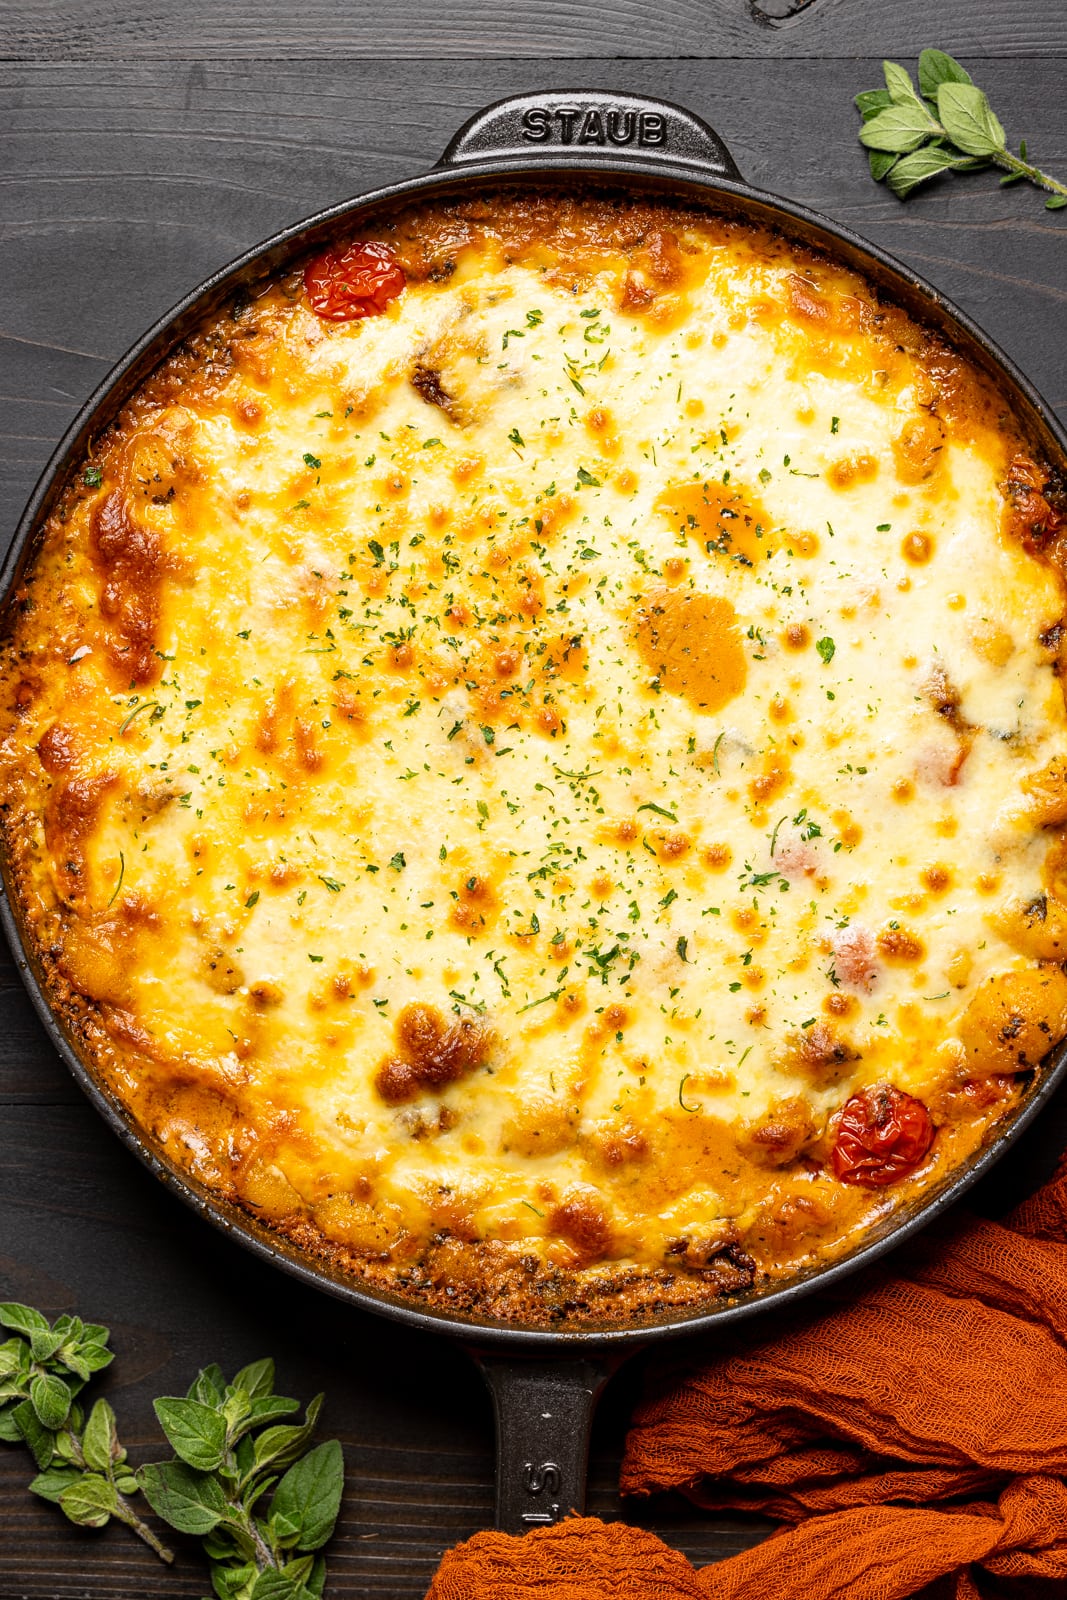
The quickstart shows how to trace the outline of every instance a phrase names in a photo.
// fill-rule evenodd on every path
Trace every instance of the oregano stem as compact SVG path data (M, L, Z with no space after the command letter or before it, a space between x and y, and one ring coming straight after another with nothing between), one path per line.
M277 1559L277 1554L264 1539L253 1513L251 1504L246 1504L243 1497L244 1484L248 1480L241 1480L233 1447L233 1439L228 1429L222 1472L228 1480L232 1480L233 1488L228 1482L224 1490L225 1497L235 1513L235 1520L249 1540L253 1548L255 1562L260 1572L268 1570L280 1571L282 1563Z
M150 1527L137 1515L129 1501L115 1485L113 1469L108 1468L107 1476L115 1491L116 1502L113 1514L128 1526L166 1563L172 1563L175 1558L173 1552L159 1540ZM71 1457L74 1464L83 1469L88 1469L80 1438L67 1426L60 1433L69 1440Z
M246 1531L251 1538L255 1549L255 1559L260 1571L280 1570L281 1564L264 1539L254 1517L250 1510L237 1503L235 1507L241 1515Z
M1067 197L1067 186L1004 148L993 153L990 158L993 163L1021 178L1026 178L1037 187Z
M150 1527L135 1512L127 1499L116 1489L116 1502L114 1515L128 1526L166 1563L172 1563L175 1558L173 1552L159 1540Z

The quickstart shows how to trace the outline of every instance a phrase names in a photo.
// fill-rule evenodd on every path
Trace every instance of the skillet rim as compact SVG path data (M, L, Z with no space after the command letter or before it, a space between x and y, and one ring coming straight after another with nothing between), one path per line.
M271 236L210 275L150 327L97 385L58 443L26 505L0 572L0 613L5 624L13 593L35 550L35 538L95 432L105 429L146 376L236 290L312 247L342 224L354 227L416 199L442 199L489 187L559 187L570 178L585 187L651 192L755 220L847 263L919 321L942 332L1010 398L1025 432L1035 437L1060 470L1067 470L1067 431L1029 380L983 329L933 285L880 247L808 207L684 160L550 151L449 162L465 129L460 129L439 167L326 208ZM1053 1051L1011 1118L992 1129L984 1145L943 1184L880 1224L850 1253L765 1290L680 1316L633 1321L623 1326L548 1327L459 1317L333 1274L163 1159L108 1086L91 1072L46 996L42 968L31 940L22 933L5 852L0 851L0 920L31 1002L61 1058L100 1116L153 1175L204 1219L304 1284L413 1328L458 1337L487 1350L537 1354L631 1349L661 1339L698 1333L791 1304L875 1262L949 1209L1013 1145L1067 1076L1067 1040Z

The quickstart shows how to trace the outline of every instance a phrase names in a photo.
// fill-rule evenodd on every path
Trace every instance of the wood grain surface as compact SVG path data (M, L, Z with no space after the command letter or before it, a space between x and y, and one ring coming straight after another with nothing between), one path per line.
M388 6L364 0L301 0L139 0L5 0L9 40L0 53L19 58L109 59L115 57L229 59L237 57L433 59L475 57L588 59L601 55L632 58L751 57L763 59L912 52L930 35L932 12L928 0L724 0L484 0L393 0ZM996 58L1054 53L1067 50L1067 7L1055 0L940 0L936 13L937 44L953 53Z
M137 7L114 0L0 0L0 285L0 539L9 538L24 500L66 424L130 340L200 278L261 237L319 207L430 166L460 122L489 100L530 87L625 87L678 100L709 120L726 139L749 180L828 212L913 265L982 323L1067 418L1067 213L1047 214L1029 189L1000 189L989 174L939 185L902 207L870 181L856 141L851 95L877 82L880 56L933 42L963 53L1009 126L1052 171L1067 171L1067 124L1062 107L1067 12L1061 0L946 0L933 32L920 0L766 0L660 0L660 4L405 0L386 9L334 0L143 0ZM162 1453L150 1397L184 1389L198 1366L215 1359L230 1369L267 1352L278 1358L281 1388L302 1397L326 1390L325 1426L344 1441L349 1485L331 1560L330 1599L421 1597L443 1549L491 1520L492 1443L489 1404L474 1366L454 1345L358 1314L254 1260L165 1195L98 1120L53 1053L5 952L0 958L0 1294L110 1323L119 1355L105 1382L136 1460ZM20 1450L0 1445L0 1600L103 1600L121 1596L200 1597L205 1570L187 1542L169 1570L120 1528L87 1535L25 1492L29 1462ZM617 1463L644 1356L609 1386L594 1436L590 1507L652 1526L701 1564L761 1538L769 1525L699 1514L680 1500L621 1507L615 1491ZM1067 1097L1062 1096L985 1185L977 1203L996 1212L1046 1172L1067 1140Z

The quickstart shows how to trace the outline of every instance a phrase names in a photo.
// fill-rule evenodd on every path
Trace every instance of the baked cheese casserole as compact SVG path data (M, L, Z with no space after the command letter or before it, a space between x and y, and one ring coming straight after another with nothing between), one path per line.
M418 207L255 286L147 380L68 486L11 604L0 686L0 796L8 875L51 999L85 1058L169 1161L334 1272L462 1313L536 1324L621 1321L761 1288L848 1250L899 1207L943 1183L1014 1108L1067 1026L1067 717L1060 680L1066 530L1046 463L1033 459L1001 396L956 353L840 265L742 223L662 204L527 192Z

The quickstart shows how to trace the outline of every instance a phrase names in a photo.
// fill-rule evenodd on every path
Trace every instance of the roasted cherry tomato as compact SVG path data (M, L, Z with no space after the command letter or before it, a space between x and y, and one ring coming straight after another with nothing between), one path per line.
M353 320L379 314L405 288L406 276L388 245L377 242L359 242L342 249L329 250L312 259L305 268L304 284L312 308L321 319L334 321Z
M878 1084L850 1098L840 1112L832 1161L836 1176L841 1182L868 1187L881 1187L908 1176L922 1163L933 1141L934 1130L929 1113L921 1101L887 1084Z

